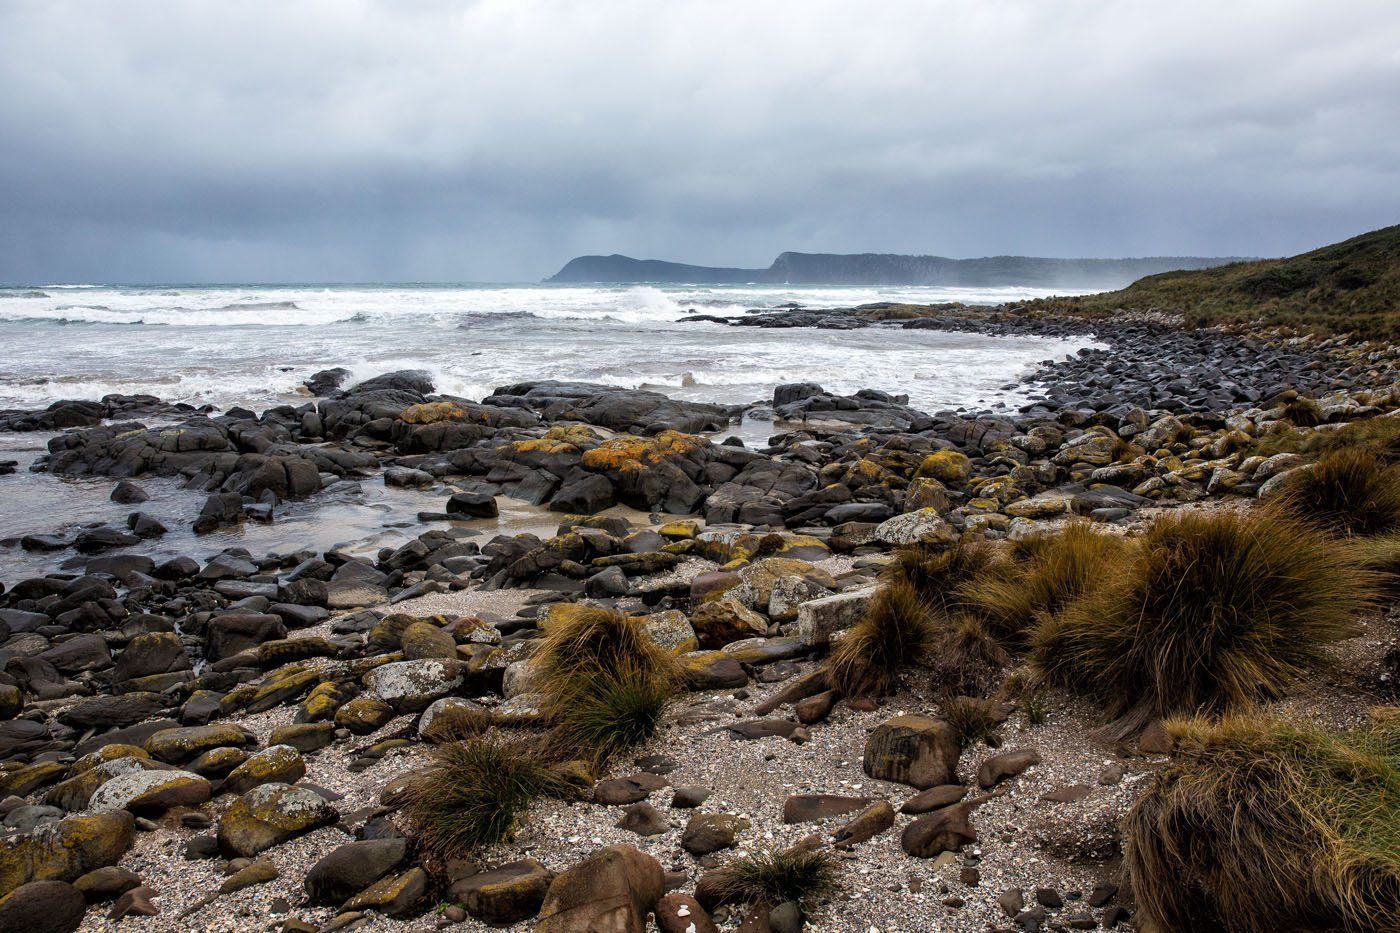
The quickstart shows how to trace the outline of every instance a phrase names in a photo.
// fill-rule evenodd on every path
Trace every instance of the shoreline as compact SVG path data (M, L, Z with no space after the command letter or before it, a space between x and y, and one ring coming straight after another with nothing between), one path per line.
M643 390L543 381L501 387L480 401L438 396L420 373L392 372L343 389L346 370L318 373L308 405L209 414L139 396L55 405L41 412L0 414L0 428L52 432L46 469L124 486L134 517L153 475L208 497L188 518L209 531L250 522L273 538L283 508L309 509L356 484L381 484L425 505L410 516L379 500L400 538L386 545L192 557L211 536L157 562L137 551L152 529L141 519L24 544L84 560L65 573L17 580L0 597L1 655L18 704L0 724L0 774L8 832L0 848L0 878L18 839L83 815L86 806L51 808L55 790L76 778L79 750L141 748L163 727L246 729L253 737L224 761L267 750L276 727L294 727L301 782L335 809L336 824L296 833L252 858L275 864L270 878L221 896L186 919L181 913L250 858L222 858L210 841L239 795L218 792L228 771L197 756L230 747L229 736L165 760L213 798L129 807L148 820L115 861L153 889L158 915L107 921L107 901L89 908L82 930L386 929L493 929L454 905L472 874L412 857L393 867L398 883L351 910L307 903L301 882L319 858L343 842L404 834L392 786L426 759L417 703L380 695L392 714L372 727L308 711L308 691L330 684L370 698L371 671L412 653L389 620L403 612L454 632L449 657L463 674L427 685L431 701L460 698L501 714L533 711L524 675L543 610L582 599L690 630L709 588L743 581L748 637L681 655L690 679L660 734L597 779L653 768L672 786L703 784L713 793L702 809L745 818L740 851L840 831L850 812L792 825L778 820L786 797L808 793L884 797L898 806L912 791L861 771L864 735L898 713L932 711L938 700L916 684L869 708L843 702L811 722L760 709L819 668L826 641L813 635L814 606L862 606L895 546L967 535L1010 542L1082 517L1108 533L1134 535L1155 516L1177 510L1247 509L1304 458L1292 452L1255 453L1272 443L1400 412L1400 349L1273 330L1186 330L1163 314L1094 321L997 309L877 305L835 310L786 309L725 320L725 326L850 328L974 330L998 335L1093 336L1107 348L1044 364L1021 381L1035 393L1020 410L918 411L895 393L871 389L839 396L810 383L780 385L771 400L736 407L684 401ZM978 844L928 860L905 855L897 841L906 817L841 855L843 891L811 910L806 930L980 930L1025 920L1006 898L1013 889L1055 922L1130 927L1131 899L1101 892L1118 884L1114 829L1144 779L1165 761L1160 748L1105 748L1088 740L1096 712L1083 701L1057 691L1046 723L1015 712L1002 730L1005 748L970 748L958 768L965 777L999 752L1035 747L1040 761L977 813ZM532 807L516 839L482 852L483 869L531 857L562 873L609 844L630 843L658 858L672 890L689 891L730 853L694 856L680 844L688 818L661 787L653 798L665 826L649 837L615 825L623 810L603 800ZM1366 633L1342 645L1350 675L1311 710L1330 725L1354 721L1357 706L1382 695L1389 632L1369 622ZM773 426L764 446L727 443L736 418ZM729 724L783 722L786 733L734 738ZM713 919L733 930L744 912L720 908ZM481 637L452 624L462 617L482 619ZM1296 697L1278 707L1306 713Z

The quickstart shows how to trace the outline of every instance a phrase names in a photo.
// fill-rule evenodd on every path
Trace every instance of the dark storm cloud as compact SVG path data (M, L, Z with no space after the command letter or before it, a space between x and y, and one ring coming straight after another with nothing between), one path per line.
M1045 255L1282 254L1400 220L1400 8L1393 2L1101 2L1097 0L849 3L488 0L484 2L10 2L0 6L0 281L512 280L540 278L578 252L616 252L728 265L765 265L779 249Z

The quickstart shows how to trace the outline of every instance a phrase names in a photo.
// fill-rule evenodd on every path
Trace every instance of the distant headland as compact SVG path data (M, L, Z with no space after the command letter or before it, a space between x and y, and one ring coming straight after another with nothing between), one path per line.
M1243 257L1192 257L1176 256L1110 259L1077 259L1010 256L958 259L936 256L871 253L843 254L784 252L766 269L713 267L619 255L574 257L545 282L560 284L591 283L775 284L810 285L934 285L956 287L983 287L1005 285L1105 289L1122 287L1140 278L1167 271L1204 269L1241 261Z

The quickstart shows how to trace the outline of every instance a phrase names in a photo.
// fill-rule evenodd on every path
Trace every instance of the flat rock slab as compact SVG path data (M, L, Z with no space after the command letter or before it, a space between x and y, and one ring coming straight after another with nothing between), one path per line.
M791 824L819 820L847 814L863 809L874 802L874 798L820 794L803 794L788 797L783 806L783 823Z

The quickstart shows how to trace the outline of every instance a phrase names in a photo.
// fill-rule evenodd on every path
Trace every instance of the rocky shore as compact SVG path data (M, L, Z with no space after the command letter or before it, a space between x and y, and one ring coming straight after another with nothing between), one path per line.
M1310 439L1396 419L1400 406L1400 348L1267 329L1192 330L1161 314L1093 322L1095 348L1027 375L1032 397L1018 410L916 411L903 396L874 387L843 397L812 383L790 384L747 407L678 401L656 392L545 380L502 386L478 401L438 394L426 373L396 371L351 386L342 368L309 379L306 403L258 412L200 410L143 396L59 402L41 411L0 411L0 431L56 431L35 471L112 480L112 500L132 506L126 523L27 536L4 546L53 555L53 573L10 581L0 600L0 930L240 930L437 929L850 931L1140 929L1122 873L1121 820L1171 750L1153 730L1115 744L1097 740L1095 703L1051 685L1018 704L980 696L991 722L980 742L950 741L946 697L916 677L882 698L843 696L826 681L825 658L868 611L895 549L975 540L1011 544L1080 518L1107 535L1134 536L1159 515L1187 510L1252 510L1311 459ZM578 603L622 611L677 661L684 685L649 740L577 778L577 794L536 801L507 838L452 861L433 857L405 813L406 789L459 721L514 734L547 726L537 654L553 608ZM343 484L380 483L434 494L441 507L410 516L422 533L369 556L345 550L256 554L237 548L154 560L141 549L169 529L140 507L155 476L206 496L194 533L277 519L289 500L315 501ZM1084 321L1016 310L875 305L852 309L790 309L694 325L854 328L967 330L991 334L1085 334ZM1334 678L1280 701L1297 714L1332 728L1357 724L1370 704L1393 697L1397 657L1383 602L1338 649ZM714 878L739 853L807 850L829 853L836 883L819 897L748 906L718 894ZM482 534L505 498L539 508L554 533ZM740 419L773 423L767 445L749 447L728 434Z

